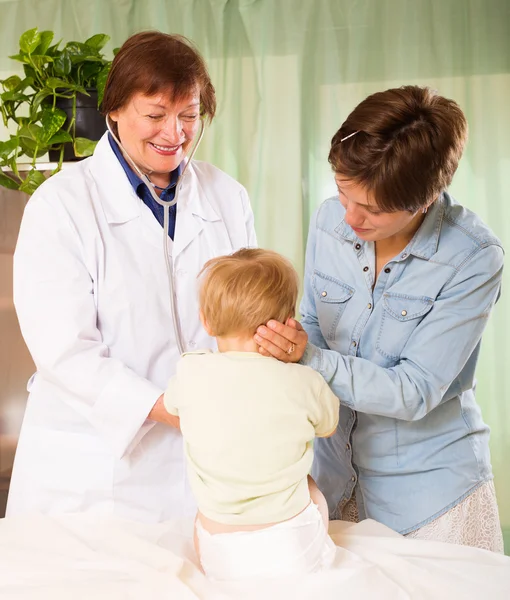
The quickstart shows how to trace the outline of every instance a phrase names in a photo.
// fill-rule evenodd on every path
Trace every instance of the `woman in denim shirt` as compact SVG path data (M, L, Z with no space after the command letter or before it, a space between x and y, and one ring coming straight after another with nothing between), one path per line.
M327 499L331 517L355 521L370 517L408 536L476 546L502 552L503 546L489 453L489 432L475 399L475 370L483 331L500 291L504 255L499 241L478 216L461 206L446 191L456 170L467 138L467 121L457 104L425 88L410 86L370 95L354 109L332 140L330 159L340 196L326 200L312 216L307 249L303 300L301 305L302 325L292 320L287 326L271 321L255 335L262 352L286 361L298 361L319 371L342 402L338 432L331 438L317 440L313 476Z

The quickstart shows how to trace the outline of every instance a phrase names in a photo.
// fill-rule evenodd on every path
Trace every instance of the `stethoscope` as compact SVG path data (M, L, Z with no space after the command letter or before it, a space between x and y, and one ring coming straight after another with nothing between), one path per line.
M199 135L195 144L183 169L174 185L175 189L175 194L173 200L165 201L160 198L155 191L156 186L152 183L147 175L141 171L138 166L125 150L120 141L111 128L107 114L106 121L107 129L136 173L146 185L151 195L156 202L163 207L163 213L164 217L163 224L163 248L168 279L170 296L170 307L177 345L180 355L185 352L182 333L177 313L176 300L173 271L173 266L170 261L171 251L169 233L169 208L177 204L178 198L183 185L184 177L191 162L202 139L205 128L204 120L201 118L201 127Z

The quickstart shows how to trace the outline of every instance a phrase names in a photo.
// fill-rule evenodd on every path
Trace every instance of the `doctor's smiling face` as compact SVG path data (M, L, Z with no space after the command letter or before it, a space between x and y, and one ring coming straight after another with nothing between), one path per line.
M156 186L165 187L169 184L171 172L177 168L187 154L200 127L200 95L198 89L186 96L172 100L172 95L168 93L159 93L149 96L137 91L123 107L109 113L110 119L116 123L118 136L127 153L142 171L147 174Z

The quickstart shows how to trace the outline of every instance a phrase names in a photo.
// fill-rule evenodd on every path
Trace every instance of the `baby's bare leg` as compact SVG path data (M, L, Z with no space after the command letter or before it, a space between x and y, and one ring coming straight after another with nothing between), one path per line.
M326 530L328 532L329 520L329 512L326 500L324 496L317 486L315 482L309 474L308 477L308 484L310 495L312 502L316 504L322 517Z

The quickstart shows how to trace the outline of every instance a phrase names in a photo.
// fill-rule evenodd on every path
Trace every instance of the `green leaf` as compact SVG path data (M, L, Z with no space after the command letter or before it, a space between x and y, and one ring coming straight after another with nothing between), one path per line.
M72 64L70 55L68 51L64 50L54 61L54 65L55 71L58 75L67 75L71 72Z
M96 34L85 41L85 45L89 46L93 48L98 51L102 49L110 39L110 36L103 34Z
M67 116L65 112L58 108L44 109L41 118L42 129L39 133L38 141L44 144L48 144L53 135L55 135L65 123Z
M33 194L35 191L46 179L42 172L34 169L32 169L27 175L22 184L19 186L19 190L28 194Z
M52 56L59 55L61 51L57 49L62 41L61 39L58 43L53 45L48 48L46 54L50 56Z
M34 80L30 77L26 77L21 81L20 82L15 91L23 91L27 88L33 86L34 82Z
M26 155L32 158L35 152L38 145L35 141L27 137L19 137L19 144L21 148Z
M96 86L98 94L98 107L101 105L108 76L112 64L107 64L101 71L98 75L96 82Z
M22 81L20 77L16 75L14 75L2 81L1 82L3 87L5 91L12 91L16 90L21 83Z
M88 55L92 51L85 44L77 42L69 42L65 47L65 49L68 53L73 63L82 62Z
M18 133L19 137L24 139L24 141L29 140L36 142L40 138L42 127L34 123L23 126Z
M34 81L38 80L37 79L37 75L35 69L31 66L27 64L24 64L23 67L24 72L27 78L31 78Z
M35 119L35 116L42 102L49 96L53 96L53 91L48 88L44 88L38 92L33 96L30 109L30 112L32 119Z
M39 33L37 27L29 30L22 34L19 41L19 45L21 50L27 54L31 54L37 48L41 41L41 34Z
M42 146L36 142L32 140L25 138L20 138L20 147L27 156L32 160L39 158L45 155L48 151L48 146Z
M52 146L57 145L68 142L73 142L73 138L72 137L68 132L64 130L60 130L53 136L49 139L47 143Z
M98 56L90 55L89 53L78 58L73 59L73 63L76 64L80 62L86 62L84 63L94 62L99 63L101 64L105 62L104 59Z
M41 31L40 34L41 40L39 44L36 49L36 54L45 55L47 52L53 39L54 35L53 31Z
M17 190L19 186L17 182L0 171L0 186L2 186L9 189Z
M30 59L29 55L28 55L24 53L20 53L16 55L10 55L9 58L15 60L20 61L18 62L28 63Z
M84 87L80 85L76 85L76 91L81 92L79 93L83 94L87 96L90 96L89 92Z
M16 171L16 167L17 161L20 156L24 156L22 151L18 146L18 152L12 155L11 158L7 161L7 165L9 168L11 172L15 173Z
M113 55L116 56L120 50L120 47L117 47L113 49Z
M49 77L45 82L47 87L52 90L60 89L75 90L79 89L81 87L62 79L53 77Z
M77 157L84 157L92 155L95 148L98 142L90 140L86 138L76 137L74 143L74 152Z
M9 156L16 148L18 144L15 136L11 136L9 140L2 142L0 140L0 158L3 160L7 160Z
M39 70L44 70L46 69L48 64L53 62L53 58L49 56L45 55L38 55L34 54L32 55L31 56L31 61L35 68Z
M0 113L4 127L8 127L9 123L10 115L6 108L4 104L0 102Z
M102 67L101 63L97 62L88 63L84 63L83 67L81 71L81 76L83 81L87 87L95 87L95 82L100 71L101 71Z
M28 126L32 121L29 117L17 117L16 121L20 127Z
M15 102L28 101L31 99L30 98L21 92L11 91L7 92L5 92L0 95L0 99L4 102Z

